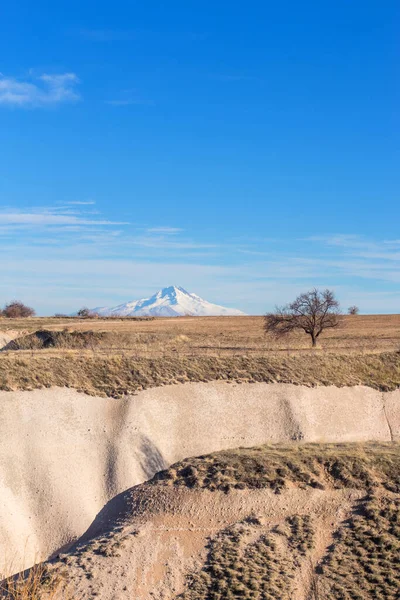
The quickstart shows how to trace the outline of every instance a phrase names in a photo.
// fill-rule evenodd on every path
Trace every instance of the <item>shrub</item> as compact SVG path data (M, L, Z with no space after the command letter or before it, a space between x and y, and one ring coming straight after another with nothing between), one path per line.
M35 312L33 308L27 306L20 301L13 301L7 304L6 304L4 308L1 312L2 316L9 318L24 318L34 316Z
M96 316L96 314L90 311L90 309L86 307L82 307L77 313L77 316L81 318L92 318Z

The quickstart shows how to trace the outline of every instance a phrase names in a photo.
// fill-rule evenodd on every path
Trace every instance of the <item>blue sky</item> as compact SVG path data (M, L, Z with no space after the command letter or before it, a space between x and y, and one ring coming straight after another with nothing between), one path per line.
M111 305L149 295L159 288L176 283L210 300L259 314L313 286L333 287L345 307L356 302L363 312L398 312L400 291L399 46L400 7L398 1L338 0L334 2L209 1L129 2L82 1L36 2L5 0L0 9L0 304L14 298L25 300L43 314L73 310L83 305Z

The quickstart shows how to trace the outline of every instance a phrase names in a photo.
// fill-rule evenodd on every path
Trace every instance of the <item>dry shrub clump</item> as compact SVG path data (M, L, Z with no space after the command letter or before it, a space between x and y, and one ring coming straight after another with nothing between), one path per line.
M99 344L104 338L106 334L101 332L87 331L70 331L66 329L62 331L53 331L43 329L17 338L8 343L3 349L4 351L15 350L37 350L51 348L82 349L93 348Z
M35 310L20 301L14 300L14 301L7 303L1 311L0 309L0 317L3 317L13 319L23 319L35 316Z
M260 521L255 516L225 529L209 542L207 559L201 571L188 577L186 591L179 597L183 600L214 600L242 598L256 600L260 599L271 600L275 599L288 600L292 598L292 582L301 559L313 546L314 531L310 516L295 515L286 519L284 525L267 534L259 532Z
M299 584L305 587L307 600L398 600L400 586L400 444L308 444L300 447L264 446L256 448L222 452L181 462L155 477L151 484L172 484L210 490L251 489L267 487L280 494L284 488L302 488L319 487L327 492L336 489L358 490L350 516L336 523L328 546L314 564L318 527L315 514L291 514L276 525L269 525L251 514L247 519L230 526L209 539L207 557L201 568L188 575L182 600L217 600L238 598L257 600L288 600L297 597ZM301 573L306 573L306 580L301 582Z
M28 571L3 580L0 584L0 599L5 600L53 600L60 589L62 581L60 577L54 577L46 564L38 564Z
M359 510L337 531L335 541L319 568L319 579L326 598L345 600L372 598L378 600L395 600L399 598L400 586L400 498L387 494L374 493L367 496L360 505Z
M373 443L361 445L355 444L306 444L286 446L281 445L224 451L196 458L189 458L156 474L151 483L207 489L227 492L231 489L253 489L268 488L279 494L292 484L305 488L324 489L336 489L351 488L372 491L378 486L390 492L400 493L400 445L396 443Z

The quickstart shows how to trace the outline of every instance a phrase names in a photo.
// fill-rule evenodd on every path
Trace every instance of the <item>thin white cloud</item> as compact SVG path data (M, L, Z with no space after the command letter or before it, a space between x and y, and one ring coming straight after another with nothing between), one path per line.
M95 201L89 200L91 201L69 201L64 203L64 204L69 206L72 205L87 206L85 205L95 205Z
M181 228L169 227L153 227L153 228L146 229L148 233L167 234L175 234L179 233L183 231Z
M90 259L82 257L78 260L70 257L77 254L71 248L62 258L53 253L41 256L34 253L23 260L13 252L1 265L0 289L5 297L17 295L22 298L27 298L42 312L51 314L57 311L71 311L84 304L91 306L107 305L147 296L150 290L155 290L174 281L210 300L217 301L222 304L230 304L251 313L262 314L276 305L288 302L298 294L314 286L334 288L344 306L348 306L355 302L360 304L363 312L390 312L395 310L399 295L393 290L379 290L379 295L374 295L374 291L351 283L333 283L329 272L310 273L308 278L296 278L295 271L285 279L279 279L268 265L241 265L234 266L202 264L195 264L185 261L163 261L153 262L134 259ZM36 273L40 273L41 283L39 288Z
M19 226L42 226L65 225L125 225L129 223L97 219L89 219L84 216L79 216L68 214L55 214L50 211L44 211L42 212L0 212L0 225Z
M304 239L303 241L318 242L323 243L329 246L337 246L345 248L358 248L363 247L370 246L371 242L364 240L361 236L354 234L334 234L336 235L324 236L312 236Z
M358 259L384 259L388 261L400 261L399 240L389 240L379 241L371 240L359 235L351 234L338 234L331 236L313 236L301 241L317 242L328 247L335 247L344 253L345 258L354 257ZM366 267L372 268L370 264L366 262Z
M131 288L132 281L140 281L139 285L149 289L160 287L166 282L175 281L209 299L218 299L222 304L230 302L248 312L263 312L277 304L284 304L298 293L315 286L335 288L344 306L356 303L365 311L392 311L399 293L400 275L400 254L396 245L399 240L385 241L360 236L339 234L304 240L245 239L233 240L221 239L207 240L198 232L192 237L177 227L147 223L130 227L111 227L116 224L101 215L95 216L83 200L58 205L19 209L9 206L0 211L0 292L14 297L18 283L18 296L37 294L38 282L36 272L40 273L40 302L44 312L47 300L51 311L73 309L85 303L90 306L118 303L118 294L121 301L146 295L147 291ZM53 300L58 288L61 300ZM377 291L382 294L382 299L371 295ZM87 300L83 301L82 293L87 295Z
M136 104L140 104L141 103L134 100L128 99L123 99L121 100L106 100L105 103L106 104L114 106L128 106Z
M105 103L106 104L117 107L129 106L133 105L154 106L154 102L140 97L133 98L128 98L116 99L106 100Z
M79 100L80 96L76 89L79 79L75 73L65 73L52 75L45 74L26 80L21 80L0 75L0 105L13 107L26 108L37 108L53 106L61 103L74 102Z

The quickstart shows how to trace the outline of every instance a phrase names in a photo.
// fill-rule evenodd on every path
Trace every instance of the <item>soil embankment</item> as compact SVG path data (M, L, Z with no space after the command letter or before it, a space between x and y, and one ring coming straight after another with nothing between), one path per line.
M397 600L400 584L399 555L400 456L398 443L266 445L249 449L228 450L183 461L158 474L154 479L124 492L107 504L75 547L48 566L50 580L56 581L58 575L64 572L60 598L119 600L218 600L226 598L285 600L318 598L322 600L340 600L351 598Z
M347 388L325 387L312 388L283 384L230 384L221 383L195 383L149 389L124 399L91 397L63 388L18 392L0 392L0 549L7 562L15 565L14 572L30 565L39 558L44 559L61 547L82 535L106 502L121 492L152 477L157 472L186 457L204 454L224 449L280 442L316 442L391 441L400 437L400 390L385 393L361 386Z

